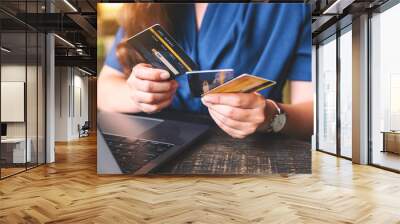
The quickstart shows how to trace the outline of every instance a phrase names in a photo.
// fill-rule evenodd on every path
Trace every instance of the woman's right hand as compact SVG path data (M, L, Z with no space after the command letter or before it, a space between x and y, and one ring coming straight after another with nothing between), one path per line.
M169 80L170 76L169 72L165 70L152 68L149 64L140 63L135 66L132 70L131 74L127 81L129 87L131 91L130 97L141 111L148 113L152 113L160 111L170 105L172 101L177 88L179 84L174 80Z

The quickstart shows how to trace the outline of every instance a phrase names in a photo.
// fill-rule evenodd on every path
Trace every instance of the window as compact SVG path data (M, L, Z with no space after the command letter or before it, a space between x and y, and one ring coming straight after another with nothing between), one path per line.
M1 124L6 128L3 132L0 147L1 153L1 177L9 176L26 170L26 163L31 163L31 142L27 135L27 125L25 100L26 98L26 58L26 32L8 32L2 29L1 34L1 46L3 50L1 52L0 78L1 102L0 108L1 114Z
M0 23L0 45L1 49L0 66L0 87L1 93L0 104L2 135L0 147L0 178L4 178L11 175L18 173L45 163L45 70L44 68L46 56L45 49L45 35L34 28L28 26L14 17L0 11L0 17L8 22ZM43 12L44 1L36 1L32 2L22 1L1 1L0 6L6 8L13 9L22 16L28 13L38 13Z
M336 153L336 129L336 59L336 42L335 35L324 43L320 44L317 51L318 56L318 69L317 73L318 77L318 104L317 108L318 116L318 134L317 145L318 149L324 151L332 153Z
M340 154L345 157L352 158L352 38L351 25L343 30L339 40L340 42Z
M370 100L371 108L370 114L371 126L370 132L372 144L371 155L371 161L373 164L397 170L400 170L400 102L399 98L400 94L400 65L399 61L400 43L400 29L398 23L400 20L400 3L381 13L374 14L371 20L371 75L371 96Z

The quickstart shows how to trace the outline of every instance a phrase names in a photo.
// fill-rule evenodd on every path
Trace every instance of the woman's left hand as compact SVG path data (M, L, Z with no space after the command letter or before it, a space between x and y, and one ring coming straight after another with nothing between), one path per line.
M203 97L202 100L203 104L207 106L211 116L219 127L234 138L243 138L255 132L259 126L268 121L266 110L267 103L264 97L256 93L219 93L217 94L209 94Z

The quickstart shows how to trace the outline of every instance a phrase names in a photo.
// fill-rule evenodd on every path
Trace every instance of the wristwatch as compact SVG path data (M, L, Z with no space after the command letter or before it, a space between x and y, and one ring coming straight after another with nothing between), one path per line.
M277 114L273 115L267 127L267 132L272 132L276 133L281 131L285 126L287 120L287 116L285 112L278 106L279 105L272 100L268 99L266 100L270 102L275 108L277 112Z

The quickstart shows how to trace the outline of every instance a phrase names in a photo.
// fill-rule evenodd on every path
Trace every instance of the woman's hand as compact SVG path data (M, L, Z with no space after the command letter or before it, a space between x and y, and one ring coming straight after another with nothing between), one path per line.
M132 70L131 74L127 81L129 87L131 91L130 96L131 98L140 110L147 113L152 113L160 111L170 105L172 101L177 88L179 84L174 80L169 80L170 74L166 71L161 69L157 69L153 68L149 65L141 63L136 65Z
M220 93L216 94L209 94L203 97L202 101L208 108L210 114L218 126L231 136L237 138L243 138L253 133L262 125L267 121L269 121L266 111L267 103L263 96L256 93Z

